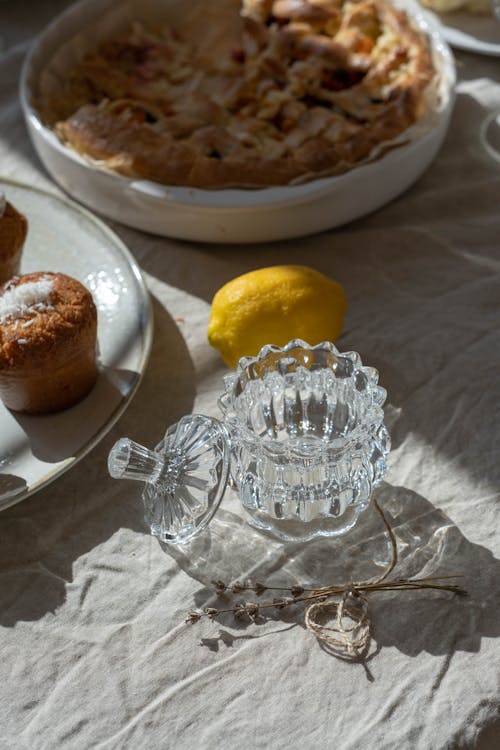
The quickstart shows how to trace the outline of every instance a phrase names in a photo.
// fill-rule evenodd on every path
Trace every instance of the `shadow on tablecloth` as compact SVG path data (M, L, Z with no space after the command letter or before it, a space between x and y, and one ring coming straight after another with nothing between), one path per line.
M155 332L150 360L142 382L130 406L110 432L82 461L47 487L24 501L0 513L0 625L10 627L21 621L38 620L49 612L55 612L65 601L74 578L73 567L77 561L112 537L128 529L144 533L143 509L140 500L140 488L133 483L117 482L109 477L107 469L107 456L112 445L119 437L126 435L147 445L156 445L163 436L166 426L191 411L195 392L194 368L184 340L175 322L158 301L154 300ZM92 573L89 573L88 583L81 593L82 603L92 582ZM17 478L11 476L3 480L14 486ZM117 556L117 565L122 567L123 561Z
M456 650L479 651L481 638L500 636L500 563L489 550L468 540L445 514L418 494L405 488L385 484L377 491L377 497L395 533L398 545L398 563L390 578L403 578L458 574L462 576L456 582L465 587L469 594L466 598L432 590L372 593L369 598L373 637L377 650L394 647L411 657L423 652L452 655ZM235 600L265 601L281 594L270 591L259 600L252 591L217 598L213 591L212 580L222 580L227 583L250 580L278 586L343 584L349 580L360 581L380 576L390 560L390 544L377 512L371 505L353 530L341 539L321 539L306 543L288 545L275 541L251 528L236 512L219 510L208 531L185 547L163 546L190 576L203 583L195 598L195 607L228 607ZM236 621L230 613L214 624L215 639L206 639L208 648L215 648L219 637L225 643L235 637L226 629L244 631L246 636L259 637L259 624ZM266 609L266 619L303 625L303 608L294 605L284 610Z

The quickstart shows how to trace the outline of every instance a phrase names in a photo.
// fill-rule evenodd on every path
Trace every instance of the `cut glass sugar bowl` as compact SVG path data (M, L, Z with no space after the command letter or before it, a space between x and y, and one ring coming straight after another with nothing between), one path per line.
M361 511L368 506L373 488L384 477L391 440L384 424L383 406L387 391L378 385L378 371L364 365L356 352L340 353L330 341L312 347L300 340L293 340L283 348L267 345L256 356L241 359L235 372L224 377L224 392L219 400L221 420L189 414L167 430L165 437L153 451L126 439L119 440L111 450L108 461L111 477L136 479L145 482L143 497L151 533L166 542L180 543L189 541L207 525L218 508L228 482L234 486L251 523L262 530L288 541L307 540L319 536L338 536L353 527Z

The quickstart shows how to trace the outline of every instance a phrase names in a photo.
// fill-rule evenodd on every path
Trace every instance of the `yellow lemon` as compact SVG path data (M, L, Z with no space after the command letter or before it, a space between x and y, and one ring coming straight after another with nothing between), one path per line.
M212 302L208 331L209 343L218 350L227 365L234 368L242 356L256 356L263 345L268 344L283 346L294 338L301 338L311 345L325 341L333 341L340 335L346 306L344 290L340 284L312 268L296 265L278 265L249 272L230 281L217 292Z

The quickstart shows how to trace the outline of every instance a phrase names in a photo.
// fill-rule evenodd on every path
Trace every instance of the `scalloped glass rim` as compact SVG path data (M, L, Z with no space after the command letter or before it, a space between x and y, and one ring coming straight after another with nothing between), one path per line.
M325 439L325 443L335 450L343 450L348 448L366 434L367 428L374 428L383 423L383 411L382 407L387 397L387 392L383 387L378 385L378 372L375 368L363 365L360 355L355 351L340 352L332 342L328 341L321 342L316 345L311 345L299 338L290 341L283 347L270 344L264 345L256 356L248 356L240 358L235 372L224 376L224 392L218 400L219 407L228 423L236 426L240 434L251 442L255 440L257 436L240 418L241 414L238 410L234 409L232 403L236 392L242 385L242 381L247 375L249 371L257 370L260 363L272 354L285 355L295 349L299 349L308 352L329 352L336 361L343 360L348 361L352 367L349 378L359 372L363 373L367 379L373 386L373 390L376 395L376 402L367 408L363 421L353 429L345 436L332 439ZM273 450L273 441L263 444L267 450ZM313 370L299 365L296 369L303 369L307 372ZM256 373L259 378L262 373Z

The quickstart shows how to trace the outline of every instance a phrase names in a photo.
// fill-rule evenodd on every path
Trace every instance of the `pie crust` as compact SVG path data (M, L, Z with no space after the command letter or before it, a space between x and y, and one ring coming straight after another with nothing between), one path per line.
M209 56L172 27L150 30L135 22L125 34L104 40L96 52L87 55L61 82L59 90L40 103L43 116L64 143L104 167L127 176L165 184L209 188L283 185L343 172L371 156L377 148L397 137L421 117L429 103L426 93L437 76L426 37L414 27L407 15L383 0L246 0L242 1L240 31L236 45L223 55L216 47Z

